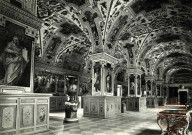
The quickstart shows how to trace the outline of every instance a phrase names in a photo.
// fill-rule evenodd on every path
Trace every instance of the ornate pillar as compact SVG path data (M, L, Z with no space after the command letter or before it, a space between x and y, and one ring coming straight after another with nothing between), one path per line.
M142 111L146 110L146 97L141 97L141 77L142 71L140 69L136 68L129 68L127 69L128 75L128 95L127 106L127 110L134 111Z
M91 59L93 63L92 70L92 95L95 96L113 96L114 94L114 70L115 64L119 61L116 58L104 52L100 53L99 53L91 55Z
M142 71L139 69L129 69L127 70L128 72L128 96L132 96L139 97L141 96L141 75Z
M158 81L154 82L156 83L156 93L157 97L163 97L163 81Z
M112 116L116 116L117 114L121 113L121 96L114 96L114 71L113 71L115 66L118 62L118 59L104 52L100 52L102 53L91 54L90 58L95 64L93 65L92 74L92 96L85 96L83 97L84 101L84 116L94 117L103 118L108 118Z
M153 76L146 76L145 78L146 82L146 86L147 96L152 96L153 94L153 80L154 80Z

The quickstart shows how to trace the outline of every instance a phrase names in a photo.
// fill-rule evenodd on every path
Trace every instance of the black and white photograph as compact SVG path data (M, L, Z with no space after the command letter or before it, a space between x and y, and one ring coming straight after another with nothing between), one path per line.
M192 135L192 0L0 0L0 135Z

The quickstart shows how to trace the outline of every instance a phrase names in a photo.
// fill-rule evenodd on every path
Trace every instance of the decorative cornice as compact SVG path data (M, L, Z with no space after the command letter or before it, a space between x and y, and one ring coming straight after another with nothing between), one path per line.
M20 9L14 6L9 3L5 2L4 0L0 0L0 14L4 14L3 15L13 19L27 25L32 27L36 29L40 29L41 27L41 25L43 21L39 19L35 16Z
M143 72L141 69L135 68L128 68L127 71L128 74L141 75Z
M104 62L112 64L116 64L120 61L118 59L104 52L100 53L92 54L90 57L91 60L95 62Z
M153 81L154 79L154 77L152 76L145 76L145 80L148 81L149 80Z

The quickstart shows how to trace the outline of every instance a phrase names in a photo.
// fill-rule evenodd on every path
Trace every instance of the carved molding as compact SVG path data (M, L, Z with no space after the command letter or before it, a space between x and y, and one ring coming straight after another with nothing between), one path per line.
M43 21L39 19L35 16L20 9L14 6L9 3L5 2L4 0L0 0L0 14L2 14L6 16L22 23L32 27L32 28L39 29L41 28L41 25Z
M112 64L117 64L119 60L116 58L104 52L100 53L92 54L90 57L91 60L95 62L104 62Z

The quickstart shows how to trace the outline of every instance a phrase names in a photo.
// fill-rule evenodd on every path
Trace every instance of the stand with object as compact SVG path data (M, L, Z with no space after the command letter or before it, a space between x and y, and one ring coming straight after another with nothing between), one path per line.
M69 88L68 93L68 94L70 97L69 101L67 102L65 102L65 114L64 123L71 123L78 122L77 113L78 106L78 102L75 100L76 90L77 89L73 89L75 84L71 85L71 88Z

